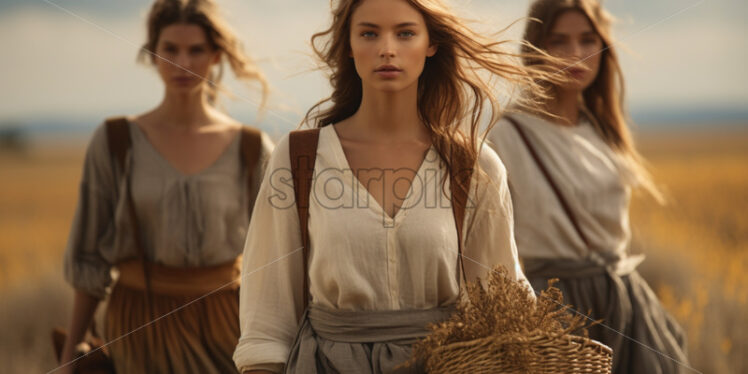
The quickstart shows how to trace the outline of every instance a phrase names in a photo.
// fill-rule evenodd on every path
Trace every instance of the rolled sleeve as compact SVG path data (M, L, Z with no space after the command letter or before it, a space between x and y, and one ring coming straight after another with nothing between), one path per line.
M85 158L76 210L63 260L64 266L63 271L65 279L76 289L81 290L98 298L105 297L107 287L113 282L110 273L111 265L101 253L112 245L114 232L114 212L116 189L110 156L106 142L106 128L102 125L96 131L88 147Z
M288 142L287 136L279 143L269 161L253 212L245 245L240 294L240 316L241 336L233 357L237 368L243 370L260 368L281 368L285 365L303 310L303 286L304 268L301 235L291 176Z

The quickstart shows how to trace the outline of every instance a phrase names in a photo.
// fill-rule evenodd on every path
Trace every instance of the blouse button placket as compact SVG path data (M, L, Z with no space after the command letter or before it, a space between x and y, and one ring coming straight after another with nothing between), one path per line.
M388 277L390 294L390 302L392 309L400 309L399 301L400 297L399 292L399 277L398 270L399 266L398 262L399 254L399 249L397 246L396 234L397 236L397 227L393 221L389 227L385 228L386 236Z

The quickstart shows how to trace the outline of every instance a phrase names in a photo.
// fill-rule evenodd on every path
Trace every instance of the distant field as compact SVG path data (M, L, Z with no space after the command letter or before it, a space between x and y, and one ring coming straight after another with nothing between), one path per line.
M688 331L692 366L705 373L748 373L748 361L744 356L748 348L748 266L748 132L713 134L694 132L678 133L646 133L640 141L641 149L650 162L656 178L669 194L669 204L662 208L646 197L635 198L631 216L635 239L633 251L647 253L648 259L640 269L667 307ZM68 321L71 294L61 277L61 260L75 204L83 154L82 146L48 144L44 147L33 147L21 154L0 151L0 295L4 300L0 310L0 373L44 372L54 367L48 333L52 325L64 325Z
M61 261L75 204L83 154L82 146L45 145L44 147L33 147L22 153L11 153L0 151L0 293L3 299L0 316L0 373L44 373L55 367L50 338L50 331L53 326L66 326L72 302L72 293L62 280Z
M0 292L16 286L19 282L28 282L59 268L64 247L75 206L84 150L81 145L61 145L50 143L36 145L32 144L30 149L21 153L11 153L0 151Z
M748 373L748 317L748 261L748 132L738 132L715 134L700 131L677 134L669 133L651 133L640 141L640 148L651 164L653 173L668 195L669 203L663 207L656 205L653 200L642 197L635 199L631 214L635 238L635 250L647 253L648 259L641 269L666 306L687 329L692 365L706 373Z

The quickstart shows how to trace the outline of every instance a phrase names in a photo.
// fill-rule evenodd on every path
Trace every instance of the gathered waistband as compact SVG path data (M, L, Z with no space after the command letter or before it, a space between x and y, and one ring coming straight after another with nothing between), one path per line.
M213 266L184 268L178 267L171 267L147 262L151 292L157 294L188 296L203 295L213 292L236 290L240 287L241 267L241 255L233 261ZM115 266L119 272L118 285L141 290L146 288L143 263L136 259L121 262Z
M325 308L317 305L310 305L308 312L308 319L315 332L321 337L328 340L350 343L367 343L390 342L404 344L411 344L428 335L430 331L426 326L431 323L437 323L447 320L455 310L454 306L443 307L421 310L367 311L349 311Z

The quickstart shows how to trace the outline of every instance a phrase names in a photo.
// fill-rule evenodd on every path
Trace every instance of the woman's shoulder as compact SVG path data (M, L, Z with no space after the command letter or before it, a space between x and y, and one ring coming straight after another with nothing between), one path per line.
M240 133L239 136L242 137L248 136L253 138L256 137L259 142L261 157L267 157L272 152L276 145L272 137L268 133L257 126L252 125L248 124L244 124L240 123L238 129Z
M334 135L334 131L331 124L324 127L316 129L299 129L293 130L283 135L278 142L274 153L281 152L288 155L290 151L290 138L295 134L299 134L302 132L317 130L317 147L318 151L323 148L328 149L333 145L332 138Z
M506 168L502 160L494 149L486 143L483 143L479 149L477 165L478 163L478 169L487 174L493 179L502 179L506 174Z
M501 159L493 149L484 143L479 149L477 162L472 174L470 194L475 201L480 203L479 206L491 206L493 202L484 205L485 199L493 199L501 193L502 187L507 182L507 170Z
M120 117L110 117L101 122L94 130L87 145L84 162L84 172L82 178L83 182L90 182L95 180L100 183L113 177L116 173L116 166L115 157L110 150L109 128L111 123L124 120L127 117L118 116ZM126 124L132 127L132 123L128 121Z
M290 163L289 144L289 139L290 133L286 133L276 142L269 157L269 165L274 168L284 167L289 167Z
M520 127L526 134L535 133L542 119L533 115L522 112L508 114L502 117L490 130L487 135L488 144L495 150L504 162L512 162L514 158L523 157L526 151L523 146L524 142L520 133L517 127Z
M519 135L515 126L521 126L524 128L530 128L536 125L542 119L532 114L521 112L515 112L506 114L493 126L489 132L489 138L501 139L504 138L514 140Z
M95 129L88 144L88 152L89 157L95 157L99 158L104 156L109 157L109 129L113 123L123 121L130 126L132 125L131 117L123 116L115 116L104 119Z

